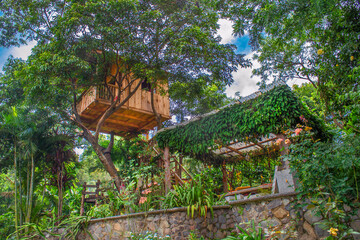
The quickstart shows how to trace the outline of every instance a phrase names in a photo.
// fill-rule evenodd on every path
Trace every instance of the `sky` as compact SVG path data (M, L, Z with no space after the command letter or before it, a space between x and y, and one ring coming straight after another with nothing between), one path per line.
M241 68L236 72L233 72L234 82L231 86L227 88L226 93L229 96L234 97L236 92L240 92L240 96L245 96L249 95L254 92L257 91L258 87L256 83L260 81L260 78L256 76L252 77L252 72L253 68L257 68L261 65L256 61L252 60L253 67L245 69ZM238 47L237 52L239 53L246 54L246 58L251 59L254 53L251 49L248 43L250 38L246 35L240 38L237 38L232 35L232 22L224 19L221 19L219 22L220 28L218 33L222 38L221 43L229 43L234 44ZM2 70L4 64L9 56L12 55L17 58L21 58L25 60L31 53L31 48L35 46L36 42L31 42L27 45L19 47L8 48L0 48L0 70ZM290 86L295 83L300 84L297 82L290 82Z

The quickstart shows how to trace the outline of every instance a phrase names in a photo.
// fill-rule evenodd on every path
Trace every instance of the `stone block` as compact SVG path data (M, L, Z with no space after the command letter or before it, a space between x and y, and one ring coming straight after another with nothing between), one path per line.
M279 207L272 210L272 211L275 217L279 219L285 218L285 217L289 216L289 212L287 211L282 207Z
M328 230L323 229L321 225L319 224L315 224L314 226L313 224L315 232L317 236L317 237L321 238L329 236L329 232L326 231Z
M354 231L360 232L360 220L356 220L352 222L351 223L350 225L351 227Z
M308 235L312 237L314 239L316 239L317 236L314 229L309 223L305 221L303 225L304 230L306 231Z
M311 209L312 210L307 210L304 215L305 220L312 225L317 222L321 221L322 219L322 217L321 216L317 216L315 211Z
M281 199L275 199L271 201L267 206L269 210L276 208L282 205L282 203Z
M265 220L261 222L260 221L260 226L264 228L272 227L276 227L281 225L281 223L277 218L273 218L271 219Z
M290 202L290 200L288 199L283 199L282 202L284 206L287 206Z
M220 215L218 219L219 219L219 223L224 224L226 223L226 217L222 215Z
M113 225L113 229L117 232L119 232L123 230L121 225L119 224L121 223L116 223Z
M160 223L160 227L161 229L168 228L170 226L168 222L166 220L162 220Z
M316 238L314 238L307 234L303 234L299 239L300 240L316 240Z

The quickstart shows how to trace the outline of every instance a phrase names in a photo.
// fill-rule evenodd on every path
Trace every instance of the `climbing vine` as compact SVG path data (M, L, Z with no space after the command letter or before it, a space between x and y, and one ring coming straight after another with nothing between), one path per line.
M168 146L171 151L177 151L194 156L199 156L208 155L213 150L219 147L224 146L235 140L238 141L248 142L254 140L260 136L267 136L271 133L281 133L285 130L294 127L301 122L300 116L308 121L308 125L312 127L319 138L325 138L324 124L314 116L310 112L292 92L288 86L284 85L279 85L253 99L240 103L231 105L220 110L216 114L208 115L196 121L192 121L185 125L181 125L172 129L166 129L160 132L156 135L156 139L160 147Z

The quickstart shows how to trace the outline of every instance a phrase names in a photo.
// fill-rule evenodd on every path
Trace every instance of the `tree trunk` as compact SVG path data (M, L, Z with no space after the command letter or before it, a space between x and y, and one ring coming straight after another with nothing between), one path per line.
M171 187L171 181L170 166L170 162L169 147L165 147L164 152L164 159L165 177L165 194L166 194L170 191Z
M105 170L108 172L115 183L115 185L118 191L120 192L121 188L121 180L118 174L117 170L112 161L110 152L105 150L109 150L110 149L105 149L99 145L97 143L95 147L93 144L93 147L103 165L104 165Z
M17 182L17 158L16 160L17 148L15 143L14 146L14 162L15 178L14 182L15 186L15 222L16 238L19 239L19 234L18 229L19 225L18 216L19 213L18 208L19 202L18 204L17 194L18 196L17 187L18 189Z
M58 211L57 213L58 223L60 223L60 219L62 215L63 203L63 164L64 164L60 159L60 165L58 169L57 177L58 193Z
M228 191L228 180L227 176L226 165L224 161L221 167L222 172L223 176L223 189L224 193L227 193Z
M28 222L29 223L31 219L32 205L33 194L34 182L34 159L32 154L31 158L31 162L30 179L29 195L28 202L27 211L26 222Z

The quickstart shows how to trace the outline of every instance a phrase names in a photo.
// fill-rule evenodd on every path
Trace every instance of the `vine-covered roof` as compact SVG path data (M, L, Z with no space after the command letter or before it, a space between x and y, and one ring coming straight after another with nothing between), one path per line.
M222 146L230 145L235 142L257 142L259 137L268 137L272 134L279 134L288 129L295 128L297 124L304 124L299 117L303 116L306 120L306 124L312 127L317 137L321 138L325 137L325 125L321 120L312 115L306 107L295 95L287 85L275 84L269 87L218 110L212 112L195 118L187 122L161 130L157 133L155 137L160 148L168 146L172 152L177 151L188 155L195 156L214 155L214 150Z

